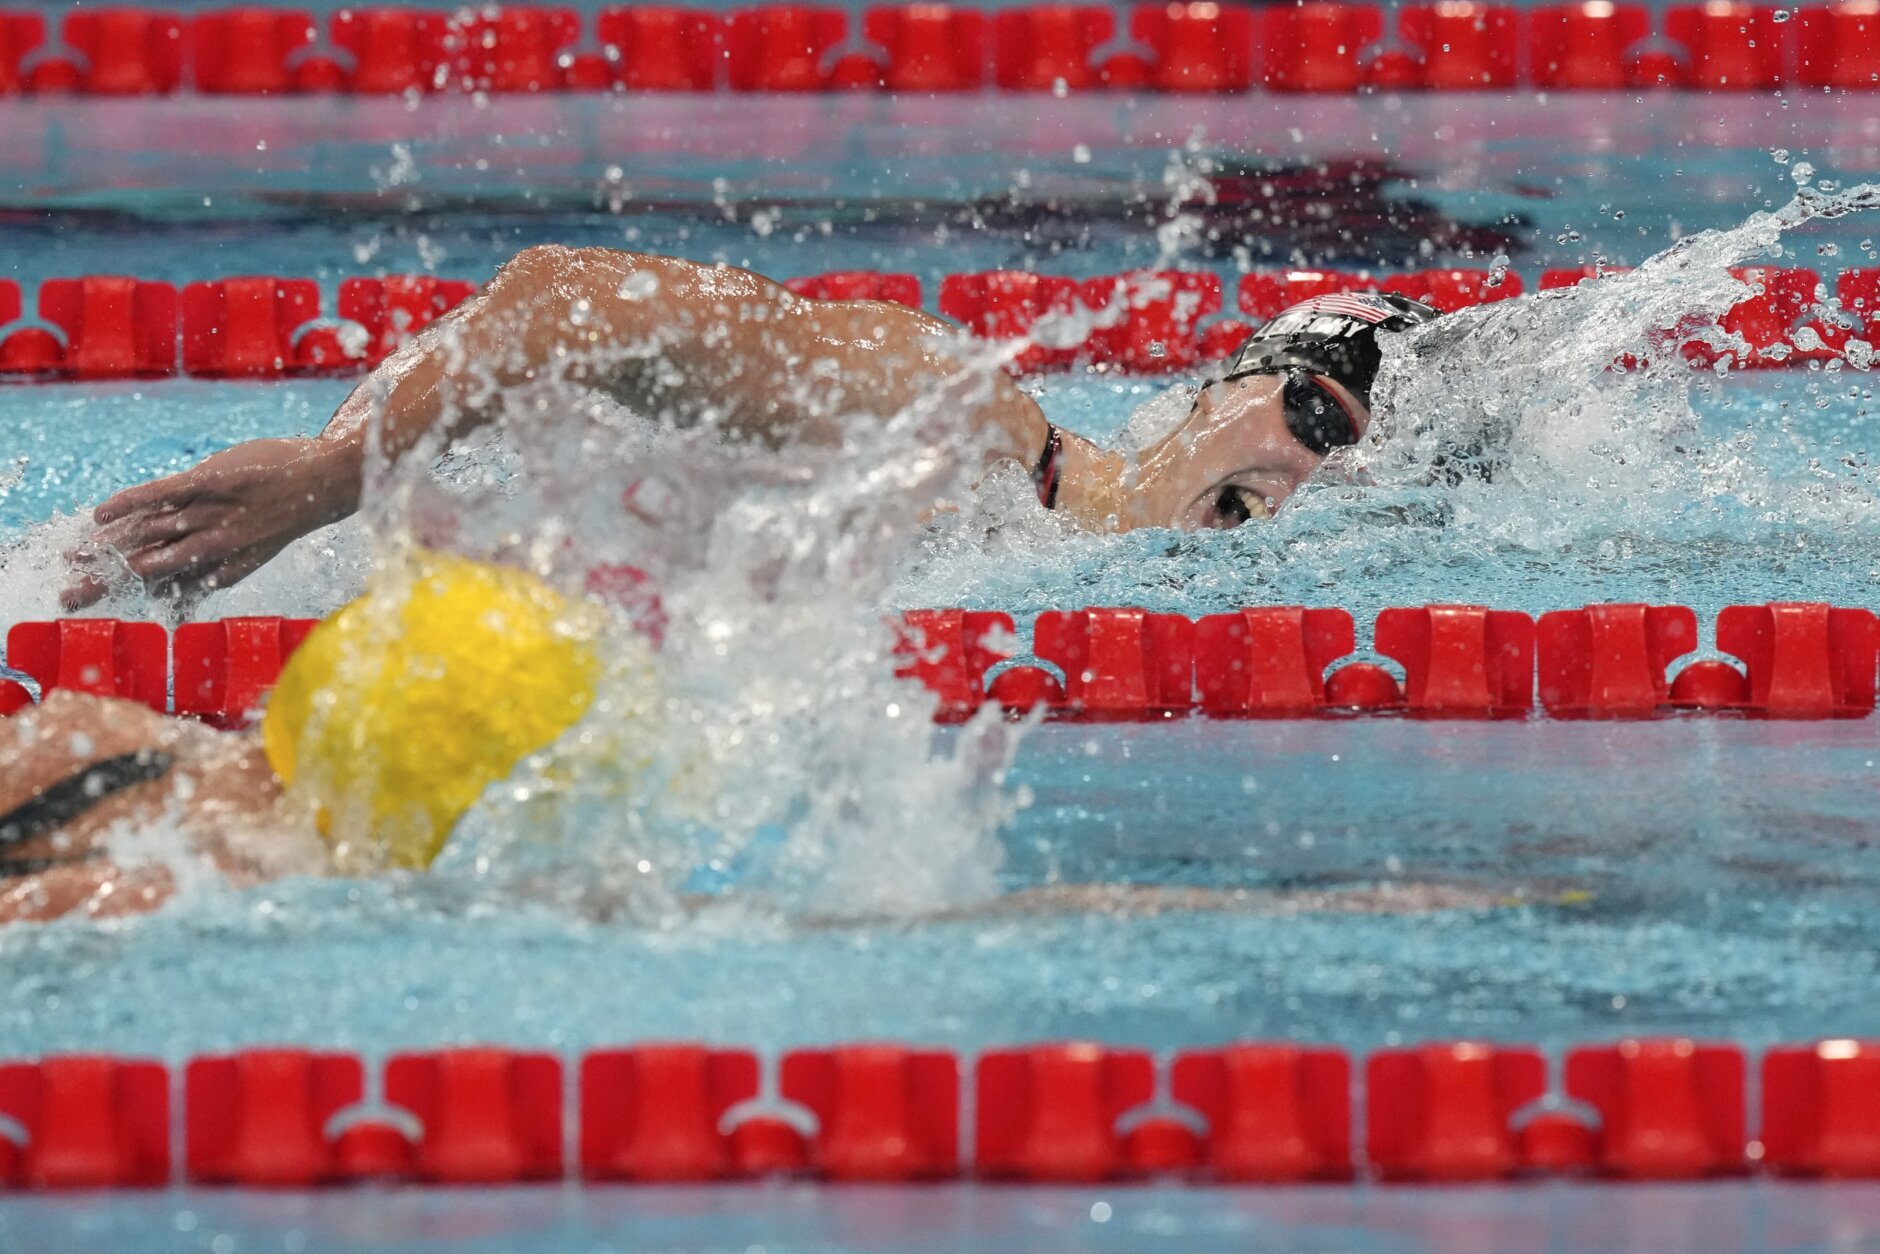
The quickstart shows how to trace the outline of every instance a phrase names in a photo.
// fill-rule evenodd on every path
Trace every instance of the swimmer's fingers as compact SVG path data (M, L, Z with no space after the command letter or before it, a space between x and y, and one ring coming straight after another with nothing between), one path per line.
M192 532L174 543L151 546L126 555L129 568L153 595L173 595L190 592L202 586L232 556L217 532Z
M63 612L68 614L75 613L97 603L109 592L110 586L108 582L91 575L84 575L60 592L60 604Z
M173 544L202 529L207 521L198 510L167 508L156 511L138 511L96 528L85 547L113 550L128 557L143 549Z
M136 515L145 515L164 510L179 509L195 501L201 494L198 473L192 470L132 487L116 493L93 510L93 521L101 528Z

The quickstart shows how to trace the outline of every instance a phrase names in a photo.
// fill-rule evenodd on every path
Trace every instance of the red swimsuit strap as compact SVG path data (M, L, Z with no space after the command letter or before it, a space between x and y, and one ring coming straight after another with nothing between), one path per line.
M1060 431L1047 421L1047 435L1043 450L1038 461L1031 471L1032 478L1037 488L1041 504L1048 510L1055 508L1061 472L1062 443Z

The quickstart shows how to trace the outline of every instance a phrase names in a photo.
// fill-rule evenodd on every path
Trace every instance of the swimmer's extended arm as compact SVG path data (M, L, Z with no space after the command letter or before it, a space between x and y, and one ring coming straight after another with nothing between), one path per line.
M153 592L237 583L301 536L355 511L370 443L394 460L433 437L459 434L504 413L505 399L535 381L562 378L616 395L643 413L677 423L716 422L733 435L839 440L841 418L858 414L891 415L923 395L938 394L988 437L991 454L1033 463L1044 446L1046 423L1036 404L996 368L965 368L946 351L958 330L927 314L886 303L809 301L750 271L612 250L539 246L520 253L475 297L391 356L350 395L318 438L248 442L212 456L192 470L118 493L97 508L94 545L116 551ZM63 597L68 611L94 603L108 590L102 579L85 574ZM1066 479L1097 453L1083 441L1070 441Z

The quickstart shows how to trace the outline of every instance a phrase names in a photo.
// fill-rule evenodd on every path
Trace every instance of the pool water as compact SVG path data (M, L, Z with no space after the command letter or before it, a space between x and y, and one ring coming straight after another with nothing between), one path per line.
M1353 1049L1455 1035L1564 1044L1662 1032L1768 1042L1880 1032L1875 739L1869 722L1453 723L1340 721L1036 727L1025 735L1008 785L1025 802L996 837L996 876L1005 890L1097 882L1244 891L1220 910L1035 909L843 923L731 898L679 922L533 892L486 866L474 836L427 875L282 883L240 893L206 883L150 918L0 932L0 1055L86 1048L166 1056L283 1040L363 1051L490 1041L563 1050L663 1036L761 1047L885 1037L961 1047L1072 1036L1174 1049L1247 1036L1326 1041ZM1174 260L1221 270L1286 262L1402 266L1638 262L1685 233L1733 226L1811 179L1851 183L1880 169L1880 125L1852 99L1671 96L1650 106L1622 97L1156 101L610 100L281 102L12 104L0 245L15 278L113 270L175 281L254 271L322 277L410 269L481 278L516 248L549 239L723 258L783 275L856 267L940 273L1017 264L1082 275ZM1384 605L1463 601L1533 611L1618 599L1717 607L1779 598L1880 603L1880 534L1864 374L1802 369L1699 380L1683 425L1638 430L1594 412L1518 414L1523 460L1497 483L1317 485L1271 525L1215 535L1079 536L994 500L994 528L937 524L885 601L1015 610L1126 603L1196 615L1248 603L1344 605L1364 624ZM1166 1236L1197 1248L1672 1247L1662 1215L1697 1249L1704 1231L1806 1248L1875 1232L1870 1190L1811 1190L1798 1209L1769 1186L1631 1191L1591 1208L1559 1190L1218 1193L943 1190L808 1202L801 1191L461 1194L448 1208L419 1197L255 1200L178 1193L83 1211L41 1199L0 1210L0 1239L127 1249L154 1222L174 1248L322 1248L368 1232L402 1248L502 1248L526 1231L561 1248L635 1248L708 1239L725 1249L912 1249L908 1229L951 1226L990 1248L1153 1249ZM241 439L316 431L351 384L174 381L0 389L0 626L54 614L59 560L83 505ZM359 589L367 540L349 523L307 539L245 585L207 597L194 614L326 613ZM1071 375L1038 384L1047 412L1074 429L1111 438L1164 383ZM1198 176L1250 178L1341 162L1310 205L1256 218L1209 214ZM1786 262L1827 272L1874 262L1857 214L1788 236ZM1171 258L1154 229L1171 205L1208 225L1195 252ZM880 839L917 860L929 833L899 829ZM163 617L171 608L123 597L109 612Z

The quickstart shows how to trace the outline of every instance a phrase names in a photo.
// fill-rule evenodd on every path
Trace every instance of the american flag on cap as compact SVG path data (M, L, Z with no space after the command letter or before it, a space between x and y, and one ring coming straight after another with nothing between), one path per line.
M1403 311L1390 304L1380 294L1368 292L1345 292L1317 297L1289 307L1279 314L1277 318L1306 313L1328 313L1354 318L1370 324L1378 324L1394 316L1401 315Z

